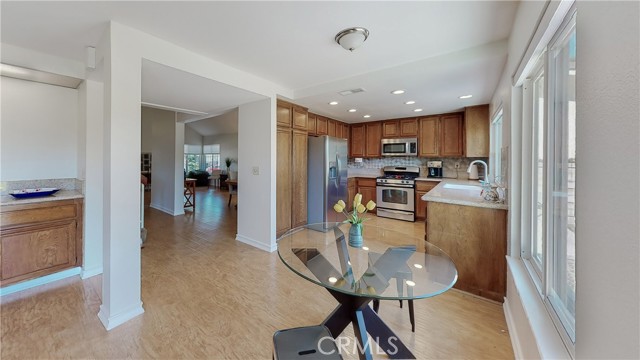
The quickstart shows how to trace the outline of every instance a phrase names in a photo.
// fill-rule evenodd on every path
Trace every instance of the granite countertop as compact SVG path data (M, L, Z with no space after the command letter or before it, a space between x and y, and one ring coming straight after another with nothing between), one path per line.
M56 193L52 195L48 196L31 198L23 199L17 199L10 195L4 195L0 196L0 205L4 206L24 204L40 203L45 202L74 199L85 198L80 191L74 190L61 190Z
M425 181L440 182L447 179L439 178L421 177L419 177L414 180L419 181Z
M428 201L468 206L480 207L484 208L508 210L508 205L505 204L486 201L480 196L481 188L477 180L465 180L443 179L440 184L424 195L420 198L424 201ZM468 185L477 186L477 189L457 189L445 188L446 184Z

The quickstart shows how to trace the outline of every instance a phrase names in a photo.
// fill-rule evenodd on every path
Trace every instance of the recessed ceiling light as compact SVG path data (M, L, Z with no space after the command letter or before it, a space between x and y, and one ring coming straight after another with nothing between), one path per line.
M369 118L372 116L370 115L366 114L368 115L364 115L363 118Z
M412 101L407 101L403 104L410 105L415 104L415 101L411 100Z
M414 109L414 112L420 112L424 110L421 108L416 108L418 109Z
M336 105L339 103L336 101L332 101L327 104L331 105Z
M396 95L405 93L405 90L395 90L391 92L392 94Z
M357 109L350 109L347 111L352 113L357 111Z
M464 95L459 97L461 99L467 99L472 97L472 95Z

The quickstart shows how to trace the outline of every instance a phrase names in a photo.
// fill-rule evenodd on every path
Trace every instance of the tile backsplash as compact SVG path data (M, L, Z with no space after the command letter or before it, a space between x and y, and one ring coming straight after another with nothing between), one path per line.
M420 167L420 176L427 177L427 162L435 160L443 160L443 177L448 178L468 179L468 175L465 171L473 160L482 160L488 163L488 158L432 158L410 157L385 157L380 158L362 159L362 162L357 162L352 158L348 160L348 172L358 174L378 175L382 174L382 169L386 166L416 166ZM482 178L484 171L480 165L479 172ZM454 167L459 163L459 168Z

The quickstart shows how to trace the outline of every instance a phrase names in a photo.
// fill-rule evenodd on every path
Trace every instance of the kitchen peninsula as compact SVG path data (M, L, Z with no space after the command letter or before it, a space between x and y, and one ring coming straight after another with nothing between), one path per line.
M507 245L506 238L508 205L486 201L480 196L481 188L477 181L443 179L437 186L423 196L421 206L426 207L425 240L441 248L452 258L459 272L459 279L454 287L473 294L496 301L502 302L506 293L506 255Z

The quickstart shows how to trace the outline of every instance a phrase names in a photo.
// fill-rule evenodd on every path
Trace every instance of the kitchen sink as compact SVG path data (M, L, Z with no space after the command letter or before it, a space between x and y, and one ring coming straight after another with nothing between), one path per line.
M454 184L445 184L444 187L446 189L462 190L481 191L481 187L479 186L472 185Z

